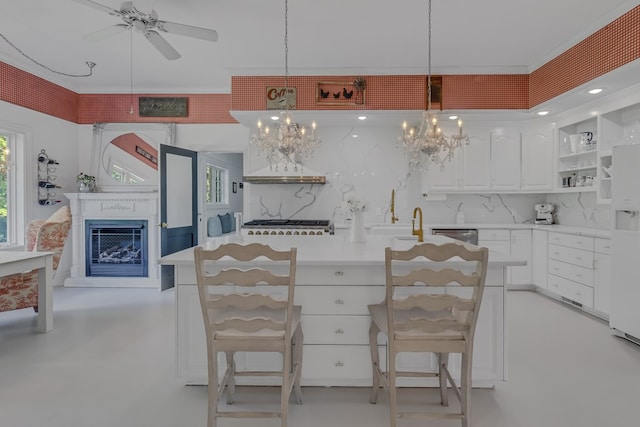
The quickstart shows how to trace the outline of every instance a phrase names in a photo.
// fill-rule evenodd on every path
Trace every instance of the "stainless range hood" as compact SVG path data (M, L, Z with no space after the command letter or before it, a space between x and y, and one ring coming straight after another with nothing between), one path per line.
M247 175L243 176L243 181L248 183L259 184L326 184L326 176L317 172L309 170L305 168L302 174L286 173L282 174L271 170L272 169L268 167Z

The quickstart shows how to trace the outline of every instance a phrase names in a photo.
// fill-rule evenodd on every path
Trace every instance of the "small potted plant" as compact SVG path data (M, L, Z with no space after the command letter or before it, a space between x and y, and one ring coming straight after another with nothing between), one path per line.
M95 177L82 172L77 175L77 187L79 192L90 192L94 190L96 181Z

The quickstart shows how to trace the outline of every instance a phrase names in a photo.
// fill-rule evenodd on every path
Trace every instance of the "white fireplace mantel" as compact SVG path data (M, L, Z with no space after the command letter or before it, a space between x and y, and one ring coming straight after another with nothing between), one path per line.
M72 217L72 261L70 277L65 280L65 286L74 287L143 287L160 288L160 267L157 261L159 257L159 211L158 204L159 200L157 192L112 192L96 193L67 193L63 194L70 200L70 206ZM132 220L146 220L148 227L147 235L148 243L148 277L88 277L84 274L86 270L85 259L85 220Z

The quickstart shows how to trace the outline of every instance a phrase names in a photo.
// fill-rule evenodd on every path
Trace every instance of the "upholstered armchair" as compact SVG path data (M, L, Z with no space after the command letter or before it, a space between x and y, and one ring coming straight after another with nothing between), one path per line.
M71 213L68 206L63 206L46 220L34 220L27 225L25 247L26 251L40 251L53 252L53 270L56 271L71 227ZM32 271L3 277L0 281L0 311L6 311L32 307L38 311L38 271Z

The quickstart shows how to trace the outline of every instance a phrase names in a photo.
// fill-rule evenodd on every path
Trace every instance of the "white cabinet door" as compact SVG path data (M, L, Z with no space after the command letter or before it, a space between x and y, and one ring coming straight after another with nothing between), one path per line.
M508 283L516 285L532 284L531 269L532 241L531 230L511 230L511 250L510 254L515 257L527 259L527 266L509 267L509 272L508 276L510 280Z
M459 189L460 178L459 176L458 169L460 168L459 163L463 162L459 159L462 155L462 149L453 158L450 163L446 163L442 169L439 165L429 164L429 169L423 173L423 191L430 192L440 192L455 191Z
M610 314L611 306L611 283L612 279L611 254L595 253L595 262L594 281L595 295L594 308L599 311L606 314Z
M521 138L520 133L517 129L500 128L491 132L491 190L498 191L502 191L519 190L520 186L521 170Z
M548 245L548 235L547 231L539 230L532 230L532 255L531 259L532 275L533 284L543 289L547 289L547 283Z
M463 167L461 173L461 186L463 190L484 191L490 190L491 163L490 164L491 154L491 140L487 131L474 133L470 138L470 143L467 145L463 145Z
M524 130L522 137L522 170L521 189L525 191L530 191L553 190L553 129L551 125L543 125Z

